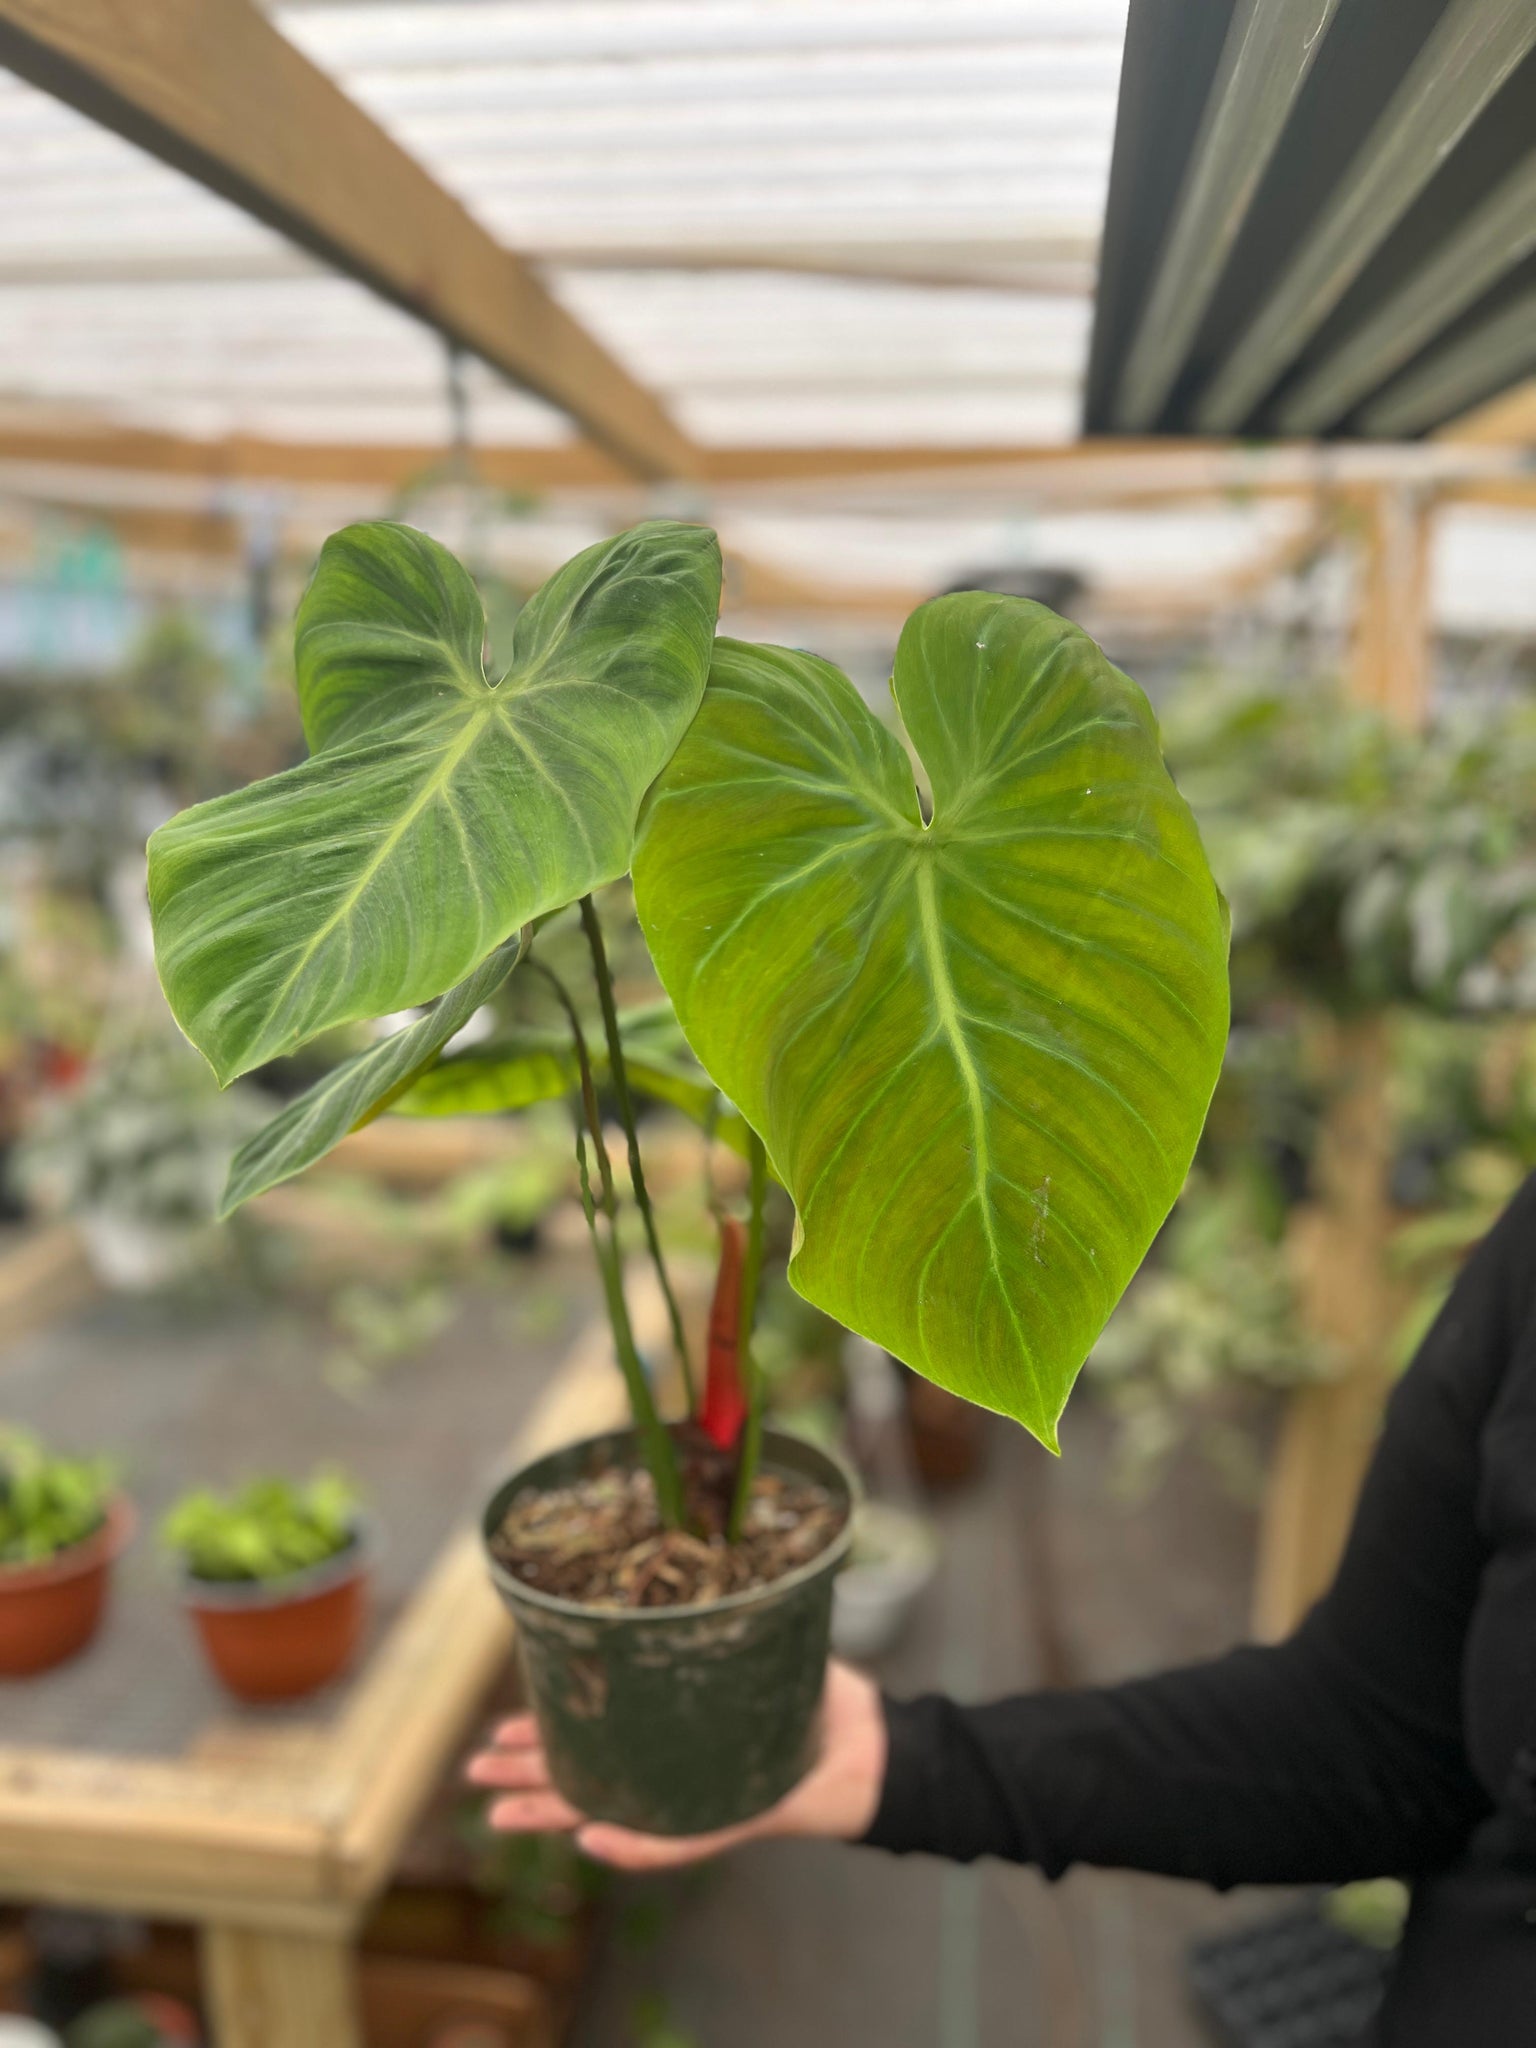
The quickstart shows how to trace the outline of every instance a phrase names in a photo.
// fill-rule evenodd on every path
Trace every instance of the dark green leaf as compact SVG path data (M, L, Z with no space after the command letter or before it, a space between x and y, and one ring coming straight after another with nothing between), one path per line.
M452 987L520 926L623 873L629 864L637 804L693 716L703 687L718 600L719 548L706 528L652 521L585 551L551 578L517 616L509 670L494 684L483 670L484 612L469 576L446 550L413 529L381 522L348 528L327 541L297 620L299 697L314 755L299 767L181 814L150 839L150 896L161 980L180 1025L225 1081L335 1025L415 1006Z

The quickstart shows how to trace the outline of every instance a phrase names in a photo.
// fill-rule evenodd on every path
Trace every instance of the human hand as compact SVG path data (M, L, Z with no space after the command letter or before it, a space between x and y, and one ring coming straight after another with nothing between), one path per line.
M887 1734L877 1686L851 1668L836 1661L829 1663L822 1705L821 1752L809 1773L776 1805L747 1823L693 1838L653 1836L586 1818L553 1788L533 1715L524 1713L500 1725L491 1748L473 1757L466 1771L471 1783L508 1792L492 1804L488 1817L492 1828L508 1833L573 1831L583 1853L625 1871L650 1871L672 1868L699 1861L746 1842L783 1836L804 1836L854 1840L868 1831L878 1806L886 1766Z

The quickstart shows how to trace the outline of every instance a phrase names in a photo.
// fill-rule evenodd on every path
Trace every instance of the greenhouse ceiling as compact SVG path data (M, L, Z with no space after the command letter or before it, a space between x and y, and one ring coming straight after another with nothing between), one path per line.
M1076 433L1115 112L1125 0L974 0L938 9L925 0L511 0L277 6L276 24L504 244L535 261L557 297L658 399L687 435L705 443L1035 444ZM449 432L442 348L433 334L85 115L17 79L0 96L0 144L8 187L29 193L0 223L4 334L0 389L98 405L190 433L430 441ZM569 431L561 415L478 368L470 372L477 435L497 441L553 442Z
M1274 423L1257 401L1236 404L1261 370L1310 435L1344 423L1359 435L1359 350L1352 373L1335 311L1307 327L1308 221L1278 214L1271 195L1338 103L1344 65L1397 24L1371 95L1357 95L1358 148L1398 164L1406 115L1419 129L1417 205L1389 221L1379 205L1346 250L1343 309L1380 328L1407 276L1400 252L1425 219L1460 351L1448 370L1434 351L1448 338L1415 328L1419 353L1407 360L1399 322L1390 380L1424 370L1437 377L1381 431L1416 434L1536 368L1520 321L1533 210L1509 194L1536 161L1507 139L1536 84L1536 15L1528 0L0 0L0 163L8 190L26 195L0 214L0 491L73 501L48 479L61 463L98 475L73 502L106 505L136 494L168 520L258 476L267 485L346 487L312 518L386 492L454 446L546 500L641 481L673 501L756 521L752 536L785 576L827 559L812 512L846 526L846 582L923 589L975 546L1009 555L1068 543L1059 522L1111 510L1097 531L1079 525L1085 566L1125 568L1132 582L1165 574L1168 534L1136 555L1128 504L1220 500L1227 540L1201 541L1206 561L1280 556L1305 544L1308 493L1366 458L1168 447L1144 437L1205 427L1227 371L1225 430ZM1359 474L1494 492L1518 484L1521 460L1494 441L1453 463L1390 448ZM1255 365L1253 277L1269 262L1289 347ZM1446 180L1480 223L1476 260L1446 279ZM1419 92L1425 50L1449 51L1460 95ZM1082 425L1122 438L1097 454Z

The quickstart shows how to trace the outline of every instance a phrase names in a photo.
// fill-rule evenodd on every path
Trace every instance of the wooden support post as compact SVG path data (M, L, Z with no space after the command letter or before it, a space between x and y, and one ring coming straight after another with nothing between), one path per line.
M1272 1641L1291 1630L1333 1577L1375 1441L1389 1378L1387 1345L1403 1304L1390 1270L1392 1128L1389 1096L1390 1036L1388 1020L1380 1015L1326 1025L1322 1064L1330 1077L1331 1095L1314 1166L1314 1199L1293 1217L1288 1247L1304 1322L1338 1355L1338 1377L1293 1395L1283 1422L1262 1519L1252 1621L1255 1636ZM1398 485L1378 491L1373 498L1350 679L1352 694L1415 731L1427 718L1432 647L1428 584L1431 501Z
M1428 714L1432 641L1429 607L1429 579L1432 502L1425 492L1407 484L1380 488L1369 498L1358 611L1349 678L1352 694L1361 702L1376 707L1407 728L1421 730Z
M217 1926L206 1928L202 1936L204 1988L214 2032L215 2048L364 2048L357 2007L354 1959L347 1939Z
M1264 1641L1287 1634L1333 1577L1377 1432L1387 1379L1384 1346L1402 1305L1390 1274L1388 1247L1393 1218L1388 1197L1393 1142L1387 1081L1390 1052L1388 1023L1380 1016L1323 1026L1322 1058L1334 1091L1314 1162L1314 1198L1294 1215L1286 1248L1302 1320L1337 1357L1338 1376L1293 1394L1282 1425L1263 1513L1254 1596L1253 1632Z

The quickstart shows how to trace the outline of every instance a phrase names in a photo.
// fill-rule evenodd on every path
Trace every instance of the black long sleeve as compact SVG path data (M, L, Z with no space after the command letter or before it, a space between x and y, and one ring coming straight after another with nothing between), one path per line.
M1525 1648L1498 1649L1505 1638L1536 1641L1536 1462L1530 1455L1536 1399L1536 1180L1530 1181L1474 1257L1394 1395L1335 1583L1292 1638L1274 1647L1243 1647L1213 1661L1109 1688L1032 1695L969 1708L937 1696L887 1704L891 1760L869 1844L969 1860L986 1854L1037 1864L1054 1876L1076 1861L1165 1873L1225 1886L1243 1882L1328 1882L1437 1868L1452 1860L1490 1808L1520 1731L1509 1698ZM1484 1579L1522 1588L1518 1610L1488 1612ZM1473 1622L1493 1652L1467 1658Z

